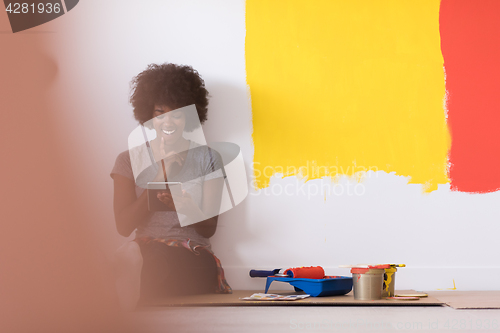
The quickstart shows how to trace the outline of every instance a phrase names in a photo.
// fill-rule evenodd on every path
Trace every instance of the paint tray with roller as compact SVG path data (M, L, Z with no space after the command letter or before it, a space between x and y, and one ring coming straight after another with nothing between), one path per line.
M265 293L267 293L272 282L276 281L281 282L286 282L293 286L296 291L302 291L314 297L343 295L349 293L352 289L353 284L352 277L336 276L325 276L323 268L319 266L315 267L308 267L292 268L285 271L287 277L279 276L268 276L266 282Z

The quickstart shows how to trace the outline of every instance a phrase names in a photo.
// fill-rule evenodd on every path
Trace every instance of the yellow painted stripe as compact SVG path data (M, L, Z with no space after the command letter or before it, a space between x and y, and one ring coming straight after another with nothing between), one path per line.
M305 179L312 179L326 176L351 175L369 168L411 177L410 183L423 184L424 191L432 191L440 184L448 183L447 170L447 156L450 140L443 104L445 85L439 31L439 0L416 1L390 0L308 1L290 0L286 1L246 0L246 58L247 80L250 88L253 114L254 168L257 189L268 186L270 175L274 172L297 176L300 166Z

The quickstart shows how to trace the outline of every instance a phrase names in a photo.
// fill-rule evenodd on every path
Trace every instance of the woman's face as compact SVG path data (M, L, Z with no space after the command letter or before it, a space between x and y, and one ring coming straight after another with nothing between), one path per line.
M153 124L154 128L157 132L158 138L163 138L165 145L172 145L176 143L182 136L186 123L186 118L184 112L175 110L173 110L167 106L163 105L155 105L153 116Z

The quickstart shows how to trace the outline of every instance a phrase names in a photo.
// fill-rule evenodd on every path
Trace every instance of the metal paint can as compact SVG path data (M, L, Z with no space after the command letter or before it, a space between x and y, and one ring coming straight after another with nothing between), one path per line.
M354 300L380 300L382 297L382 291L384 280L385 269L361 268L352 268L351 272L353 275L353 284Z

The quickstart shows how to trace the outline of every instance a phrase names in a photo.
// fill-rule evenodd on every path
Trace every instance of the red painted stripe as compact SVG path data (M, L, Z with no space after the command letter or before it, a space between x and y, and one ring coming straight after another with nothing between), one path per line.
M451 164L449 172L452 190L466 192L484 193L500 190L500 0L442 0L440 10L440 23L441 45L446 73L446 86L448 93L448 121L451 132L452 142L449 158Z

